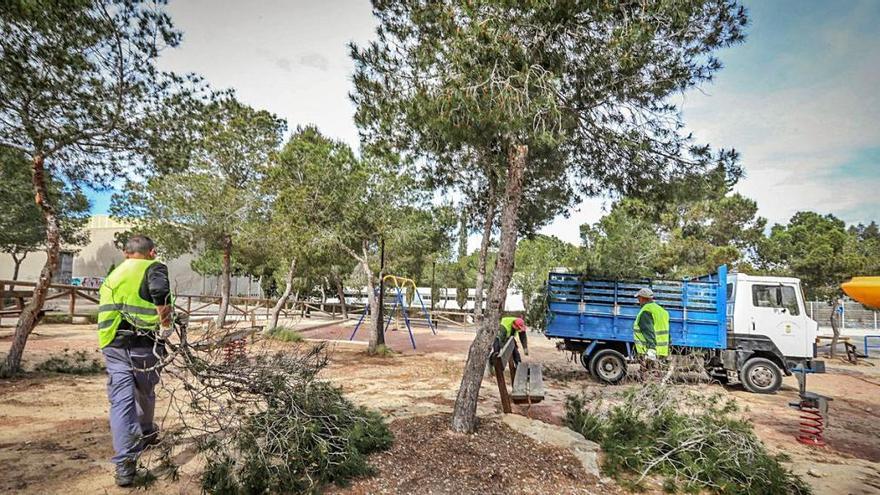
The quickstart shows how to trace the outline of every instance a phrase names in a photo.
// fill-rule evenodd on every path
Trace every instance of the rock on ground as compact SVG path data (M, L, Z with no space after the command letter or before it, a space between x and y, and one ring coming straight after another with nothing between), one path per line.
M502 421L516 431L531 438L537 442L569 450L580 462L587 473L599 477L598 457L599 445L594 442L588 440L582 435L570 429L564 427L548 424L541 421L514 414L505 414Z

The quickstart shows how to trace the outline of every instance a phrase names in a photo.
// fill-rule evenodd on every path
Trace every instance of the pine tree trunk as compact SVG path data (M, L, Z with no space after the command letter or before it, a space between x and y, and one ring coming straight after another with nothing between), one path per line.
M216 322L217 328L222 328L226 322L226 318L230 301L231 277L231 258L232 240L228 235L224 237L223 245L221 283L221 301Z
M367 281L367 291L368 301L370 308L370 329L368 347L368 354L374 354L377 352L381 322L379 320L378 309L378 301L375 292L373 274L369 266L366 246L366 242L363 248L363 257L359 259L360 264L366 275Z
M0 375L11 375L20 371L23 352L28 338L37 323L58 263L60 248L60 229L55 210L49 202L46 183L43 154L37 154L32 160L32 183L35 195L35 202L40 208L46 223L46 260L30 300L21 312L14 332L11 346L4 365Z
M335 283L338 297L341 309L341 315L344 320L348 320L348 313L343 284L341 278L338 274L334 274Z
M296 265L296 259L294 256L291 261L285 280L285 289L272 309L269 324L266 330L272 330L276 328L282 308L286 305L292 289L293 278Z
M836 347L839 341L840 333L840 315L839 310L841 306L840 300L836 299L833 305L830 319L833 335L830 350L830 358L836 358Z
M508 152L508 165L504 207L501 216L501 235L499 252L489 294L489 299L485 317L470 347L467 360L454 407L452 422L452 429L457 432L468 433L474 432L476 425L476 413L478 396L487 359L498 324L502 304L512 275L517 239L517 223L523 183L523 178L528 152L527 145L516 144L512 146Z
M14 263L14 267L12 277L12 281L17 281L20 271L20 267L27 255L26 252L22 254L21 258L17 257L16 253L12 253L11 256Z
M494 222L495 213L496 195L494 181L490 178L489 195L482 236L479 255L478 266L475 282L475 299L474 314L476 322L481 322L483 315L483 295L487 263L488 252L491 240L492 227Z
M17 281L19 274L21 265L27 255L27 252L23 252L21 258L18 258L16 253L10 253L14 263L14 267L12 277L12 281ZM13 291L15 287L15 284L9 284L9 290ZM2 304L1 300L0 304Z

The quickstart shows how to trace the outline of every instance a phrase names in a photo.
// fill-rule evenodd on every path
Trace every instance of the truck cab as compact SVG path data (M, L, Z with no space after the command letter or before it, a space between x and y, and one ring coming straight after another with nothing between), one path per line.
M778 350L779 354L790 360L810 359L816 357L816 339L818 332L818 323L810 318L805 311L805 302L799 279L786 277L752 276L734 272L727 277L727 310L729 336L735 340L746 336L763 336L770 340Z

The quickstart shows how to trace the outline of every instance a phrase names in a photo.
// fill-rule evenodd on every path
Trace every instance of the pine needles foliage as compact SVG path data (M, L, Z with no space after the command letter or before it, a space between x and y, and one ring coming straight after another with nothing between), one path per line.
M632 489L641 489L649 476L661 478L663 490L672 493L712 493L722 495L807 495L812 492L807 484L783 465L784 455L771 454L756 436L750 423L740 417L734 400L717 395L707 396L657 384L646 384L627 390L615 399L604 400L598 397L569 396L566 405L566 425L601 445L604 455L602 471Z

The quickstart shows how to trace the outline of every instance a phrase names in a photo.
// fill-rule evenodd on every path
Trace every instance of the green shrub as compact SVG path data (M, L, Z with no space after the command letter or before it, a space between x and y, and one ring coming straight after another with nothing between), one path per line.
M705 491L725 495L774 495L781 494L802 495L811 493L809 486L801 479L782 466L783 456L770 454L755 434L751 424L736 416L737 408L731 399L723 400L719 394L709 397L682 393L674 388L650 384L625 391L620 400L611 404L599 400L591 401L585 396L569 396L566 403L566 425L600 444L605 454L602 467L604 473L617 479L630 488L638 489L647 475L661 476L665 491L696 493Z
M35 366L35 371L50 372L68 374L80 374L78 375L100 373L105 370L105 366L101 360L90 356L88 352L81 350L70 353L68 349L64 349L61 356L53 356Z
M392 348L384 344L378 345L374 354L372 355L379 357L391 357L397 354Z
M303 339L301 333L293 329L282 327L275 327L267 332L267 336L272 339L287 342L301 342Z
M72 319L68 315L60 313L46 313L40 321L40 323L47 324L59 324L70 323Z

